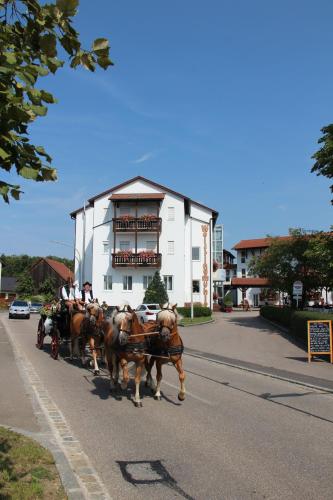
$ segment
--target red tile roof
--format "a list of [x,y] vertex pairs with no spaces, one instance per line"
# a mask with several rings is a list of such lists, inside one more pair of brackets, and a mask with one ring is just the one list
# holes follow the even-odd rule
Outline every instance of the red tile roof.
[[255,278],[250,277],[246,278],[232,278],[231,283],[231,285],[236,286],[244,286],[253,287],[268,286],[270,285],[269,280],[266,278]]
[[68,277],[72,277],[74,280],[74,275],[72,271],[63,263],[58,261],[52,260],[54,259],[45,258],[44,260],[48,263],[50,267],[52,267],[57,274],[60,274],[58,275],[66,281]]
[[269,237],[257,239],[242,240],[236,244],[233,248],[233,249],[238,250],[242,249],[261,248],[266,248],[270,246],[273,240],[277,239],[282,240],[287,240],[291,239],[291,236],[279,236],[275,238]]
[[74,280],[74,275],[72,271],[63,263],[49,258],[42,258],[34,264],[31,269],[38,265],[43,259],[61,278],[66,281],[69,276],[73,278]]

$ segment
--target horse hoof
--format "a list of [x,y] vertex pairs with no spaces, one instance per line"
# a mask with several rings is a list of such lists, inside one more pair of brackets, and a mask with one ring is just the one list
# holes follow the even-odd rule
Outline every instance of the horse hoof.
[[155,394],[154,399],[157,401],[161,401],[161,396],[156,396]]
[[139,408],[143,406],[142,403],[143,402],[136,402],[135,400],[134,405],[135,403],[135,407]]
[[184,401],[185,399],[185,395],[183,394],[184,395],[178,394],[178,400],[180,401]]
[[94,370],[94,375],[100,375],[100,370]]

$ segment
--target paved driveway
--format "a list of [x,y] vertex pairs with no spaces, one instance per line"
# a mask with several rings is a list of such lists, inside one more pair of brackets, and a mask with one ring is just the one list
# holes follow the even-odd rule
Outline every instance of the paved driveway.
[[182,336],[186,347],[193,349],[226,357],[235,360],[257,364],[265,367],[269,367],[311,377],[333,381],[333,365],[325,361],[319,360],[308,363],[307,352],[301,347],[292,342],[288,336],[259,316],[259,312],[234,312],[232,313],[214,313],[215,323],[199,326],[182,328]]

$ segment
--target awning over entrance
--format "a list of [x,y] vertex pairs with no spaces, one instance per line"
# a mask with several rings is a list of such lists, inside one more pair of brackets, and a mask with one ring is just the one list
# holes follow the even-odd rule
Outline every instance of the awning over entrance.
[[233,287],[241,288],[245,287],[247,288],[262,287],[269,287],[271,286],[268,279],[266,278],[256,278],[248,277],[246,278],[232,278],[231,283]]

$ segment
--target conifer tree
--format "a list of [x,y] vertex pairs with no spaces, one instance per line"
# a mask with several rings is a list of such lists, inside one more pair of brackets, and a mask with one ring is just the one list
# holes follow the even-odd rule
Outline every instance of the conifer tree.
[[163,304],[169,301],[168,295],[165,288],[164,284],[161,279],[159,271],[156,271],[151,282],[146,291],[144,298],[144,303],[150,303]]

